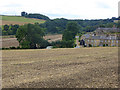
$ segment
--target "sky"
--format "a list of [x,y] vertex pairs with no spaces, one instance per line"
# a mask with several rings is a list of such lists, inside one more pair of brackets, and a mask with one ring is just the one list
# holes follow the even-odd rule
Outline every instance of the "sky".
[[0,14],[3,15],[21,15],[21,12],[24,11],[28,13],[38,13],[43,14],[51,18],[52,19],[58,18],[75,19],[105,19],[114,17],[118,17],[118,4],[119,0],[0,0]]

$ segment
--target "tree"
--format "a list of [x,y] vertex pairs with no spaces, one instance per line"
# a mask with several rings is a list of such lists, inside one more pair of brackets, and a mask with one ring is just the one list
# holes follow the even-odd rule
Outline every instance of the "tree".
[[9,25],[4,25],[4,30],[7,31],[9,30]]
[[77,22],[68,22],[67,26],[67,30],[71,32],[73,36],[75,36],[79,30],[79,26],[78,26]]
[[71,40],[67,41],[63,41],[61,42],[62,48],[73,48],[75,46],[74,41],[75,40]]
[[117,25],[117,28],[120,28],[120,20]]
[[15,35],[17,31],[17,30],[19,27],[18,23],[17,25],[16,23],[14,26],[13,24],[12,32],[13,30],[13,35]]
[[39,48],[37,46],[41,47],[42,45],[43,47],[43,42],[45,42],[46,45],[45,39],[44,41],[43,36],[45,35],[45,29],[42,28],[38,25],[40,24],[25,24],[27,25],[20,26],[17,31],[16,36],[17,39],[22,47],[23,48]]
[[28,15],[26,12],[21,12],[21,16],[25,16]]
[[2,28],[2,35],[15,35],[17,30],[19,27],[19,25],[18,24],[12,25],[13,24],[9,25],[5,24],[7,25],[2,26],[3,30]]
[[68,22],[68,25],[67,23],[66,28],[64,32],[63,31],[62,43],[62,47],[68,48],[72,48],[74,45],[75,34],[76,36],[79,31],[79,25],[75,22]]
[[63,34],[62,40],[65,41],[73,40],[73,36],[71,32],[72,31],[65,30]]
[[[29,13],[31,14],[26,14],[25,17],[30,18],[34,18],[46,20],[49,20],[49,17],[46,16],[41,14],[38,14],[34,13],[36,14]],[[24,14],[25,14],[25,13],[24,12]]]
[[79,25],[75,22],[68,22],[67,27],[66,25],[66,29],[63,33],[63,37],[62,40],[67,40],[65,41],[69,40],[73,40],[74,39],[76,34],[78,33],[79,29]]

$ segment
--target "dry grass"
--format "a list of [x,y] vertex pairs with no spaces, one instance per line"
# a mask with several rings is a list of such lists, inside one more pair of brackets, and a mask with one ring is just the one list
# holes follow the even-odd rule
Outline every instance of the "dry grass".
[[114,47],[108,48],[110,47],[104,47],[106,48],[99,47],[101,48],[90,48],[70,49],[64,49],[38,50],[3,50],[2,70],[3,70],[2,76],[2,80],[3,88],[8,88],[12,87],[12,88],[16,87],[27,88],[47,88],[60,88],[97,88],[95,87],[102,88],[117,88],[118,86],[118,48]]

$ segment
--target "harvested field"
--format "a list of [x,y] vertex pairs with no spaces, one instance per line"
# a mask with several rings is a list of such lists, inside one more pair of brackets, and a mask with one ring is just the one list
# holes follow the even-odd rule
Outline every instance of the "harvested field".
[[[19,43],[16,38],[12,38],[8,37],[8,38],[4,36],[4,38],[2,40],[2,47],[4,48],[15,47],[19,46]],[[46,35],[44,38],[50,42],[60,40],[62,40],[62,34],[58,34],[56,35]],[[13,37],[12,35],[11,37]],[[1,41],[0,40],[0,42],[1,42]]]
[[99,47],[97,48],[90,48],[70,49],[58,49],[44,50],[46,49],[40,50],[4,50],[2,51],[3,55],[2,66],[2,82],[3,88],[53,88],[118,88],[118,48],[116,47]]
[[44,38],[50,42],[55,41],[62,40],[62,34],[57,34],[55,35],[46,35]]
[[28,22],[24,22],[14,21],[4,21],[4,19],[0,25],[5,25],[8,24],[6,25],[14,24],[12,25],[16,24],[21,25],[28,24]]
[[[15,47],[19,46],[19,43],[16,38],[3,38],[2,41],[2,47],[4,48]],[[1,42],[1,41],[0,40],[0,42]]]

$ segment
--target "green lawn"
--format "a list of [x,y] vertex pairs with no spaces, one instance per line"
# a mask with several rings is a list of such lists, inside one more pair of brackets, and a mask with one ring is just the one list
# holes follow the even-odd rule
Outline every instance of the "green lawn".
[[37,22],[40,23],[44,23],[45,21],[46,20],[35,19],[22,17],[20,16],[2,16],[2,20],[6,21],[10,21],[23,22],[33,23]]

